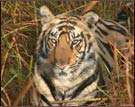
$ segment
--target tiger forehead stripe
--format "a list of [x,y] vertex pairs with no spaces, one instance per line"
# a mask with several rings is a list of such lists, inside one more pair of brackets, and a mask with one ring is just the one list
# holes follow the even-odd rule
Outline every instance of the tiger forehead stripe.
[[77,23],[75,21],[71,20],[65,20],[61,21],[57,24],[68,23],[69,23],[73,25],[77,25]]
[[68,14],[71,16],[73,16],[71,17],[78,20],[82,20],[81,19],[78,15],[73,14]]
[[62,17],[58,17],[59,21],[60,20],[58,24],[64,23],[68,24],[66,23],[69,23],[73,25],[77,25],[77,21],[76,23],[77,20],[81,20],[80,17],[75,15],[70,14]]
[[73,26],[67,25],[60,25],[62,26],[58,26],[57,28],[59,31],[63,30],[63,28],[70,30],[74,30],[75,28]]

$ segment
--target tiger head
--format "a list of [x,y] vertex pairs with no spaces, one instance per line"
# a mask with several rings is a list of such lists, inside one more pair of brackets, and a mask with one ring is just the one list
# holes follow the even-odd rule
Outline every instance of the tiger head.
[[80,75],[81,75],[85,74],[83,72],[87,72],[86,74],[90,73],[93,74],[97,66],[98,55],[97,54],[97,45],[95,39],[94,26],[90,31],[90,26],[87,26],[89,22],[93,27],[94,25],[98,19],[98,17],[95,13],[91,12],[88,13],[82,16],[80,16],[69,14],[61,14],[56,16],[52,14],[52,13],[46,6],[42,6],[40,10],[41,15],[43,16],[41,20],[42,26],[42,31],[37,44],[37,63],[44,72],[45,73],[49,76],[53,76],[57,78],[61,78],[68,79],[74,78]]

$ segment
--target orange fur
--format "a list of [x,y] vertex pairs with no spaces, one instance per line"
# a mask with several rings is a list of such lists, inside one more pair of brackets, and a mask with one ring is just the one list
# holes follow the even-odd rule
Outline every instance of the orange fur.
[[[74,54],[70,46],[69,42],[69,38],[68,33],[64,33],[66,34],[61,35],[58,40],[59,42],[58,46],[54,49],[53,49],[52,53],[49,57],[50,64],[51,63],[56,63],[56,65],[60,65],[61,66],[65,65],[65,66],[74,64],[76,62],[75,58],[76,60],[75,52]],[[54,62],[55,61],[57,62]]]

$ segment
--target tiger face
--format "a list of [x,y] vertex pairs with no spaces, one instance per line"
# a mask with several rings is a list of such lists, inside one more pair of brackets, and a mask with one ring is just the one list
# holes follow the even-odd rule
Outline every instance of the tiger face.
[[[94,20],[98,20],[98,16],[97,16],[93,13],[92,12],[81,17],[68,14],[64,15],[55,16],[51,13],[49,9],[44,6],[42,7],[41,8],[41,14],[43,17],[41,21],[43,26],[42,28],[42,32],[40,36],[41,40],[40,38],[37,45],[41,45],[37,48],[38,59],[38,63],[43,67],[38,67],[44,69],[44,72],[49,76],[59,79],[66,80],[66,79],[71,80],[76,78],[80,75],[83,75],[83,72],[88,72],[84,74],[90,74],[90,75],[94,73],[95,69],[96,69],[98,56],[96,52],[97,49],[97,45],[94,39],[94,31],[90,31],[88,27],[87,26],[87,22],[92,20],[94,24]],[[92,17],[87,18],[89,17],[88,16],[94,16]]]

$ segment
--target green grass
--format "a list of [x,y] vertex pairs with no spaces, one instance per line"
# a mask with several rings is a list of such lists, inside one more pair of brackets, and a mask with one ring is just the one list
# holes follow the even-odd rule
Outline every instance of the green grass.
[[[1,104],[10,106],[14,104],[20,95],[21,91],[25,89],[28,82],[32,75],[34,66],[35,58],[36,41],[41,32],[41,28],[39,10],[40,6],[44,5],[46,4],[51,10],[55,15],[60,14],[66,12],[71,12],[76,13],[80,15],[81,12],[84,7],[87,3],[86,1],[79,1],[75,2],[71,1],[52,1],[34,0],[34,1],[27,2],[29,1],[21,2],[16,1],[12,2],[1,2],[1,88],[2,86],[1,95],[2,93],[1,100]],[[133,61],[132,61],[134,53],[133,52],[134,43],[131,39],[131,43],[128,43],[129,47],[125,47],[129,49],[130,49],[130,55],[128,56],[123,55],[124,58],[129,60],[123,60],[123,62],[128,64],[129,67],[127,67],[123,68],[124,64],[120,65],[118,59],[117,70],[118,71],[113,74],[112,74],[107,70],[112,79],[111,79],[108,90],[103,90],[99,89],[104,95],[106,97],[110,96],[111,98],[114,97],[114,99],[110,99],[109,103],[104,102],[104,105],[133,105],[133,101],[131,101],[134,95],[134,88],[133,90],[134,85],[133,84],[134,80],[133,73],[134,75],[133,66]],[[102,17],[106,19],[116,19],[118,11],[126,4],[123,2],[109,2],[105,1],[107,2],[102,2],[97,4],[93,9],[94,10]],[[29,92],[27,91],[24,99],[19,102],[19,105],[29,105],[29,99],[28,101]],[[131,24],[130,22],[131,30],[132,35],[133,33],[133,15],[130,16],[131,20]],[[121,55],[118,51],[117,53],[117,57],[121,56]],[[119,99],[121,98],[126,98],[123,100]]]

